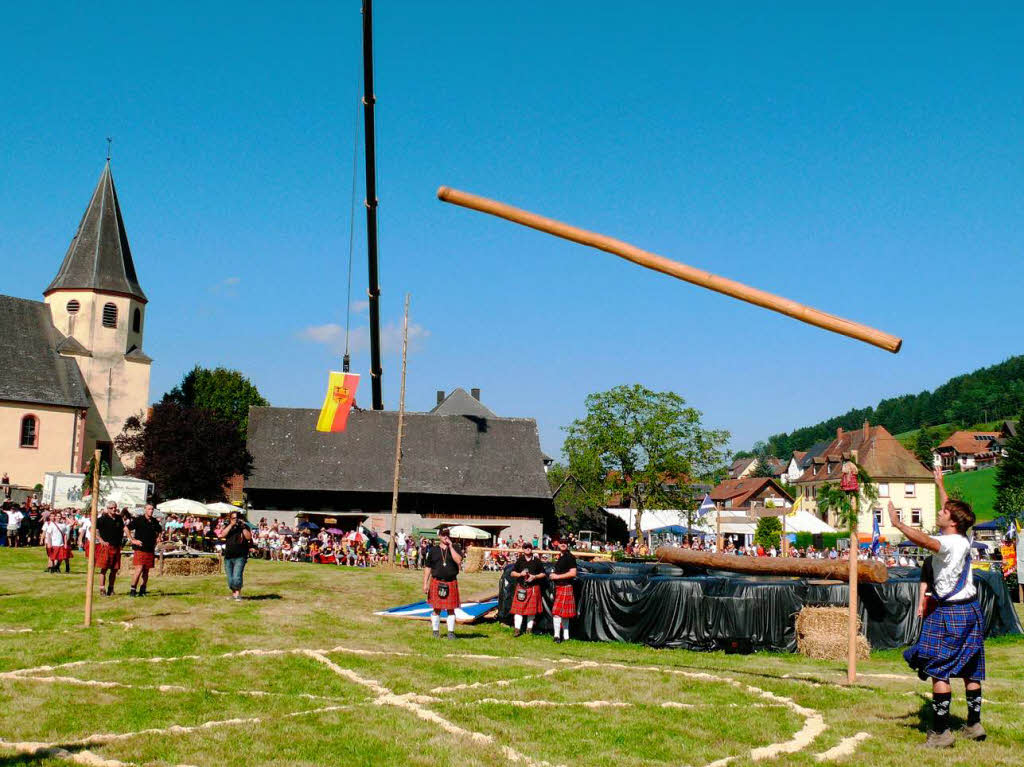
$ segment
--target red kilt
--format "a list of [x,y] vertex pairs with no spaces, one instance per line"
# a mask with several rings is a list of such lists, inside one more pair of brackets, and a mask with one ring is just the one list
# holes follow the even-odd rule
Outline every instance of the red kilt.
[[577,612],[574,594],[572,584],[568,585],[557,585],[555,588],[555,596],[552,609],[552,614],[564,618],[573,618],[577,616]]
[[[452,611],[461,606],[458,584],[456,580],[450,581],[440,581],[432,578],[430,584],[428,602],[435,611]],[[441,583],[448,585],[448,596],[444,598],[439,597],[438,588]]]
[[114,547],[101,541],[96,548],[96,555],[95,566],[99,569],[106,569],[116,571],[120,570],[121,560],[121,551],[120,547]]
[[59,562],[69,560],[72,556],[71,546],[65,545],[63,546],[46,546],[47,560]]
[[147,568],[152,568],[155,563],[155,553],[136,550],[133,553],[133,566]]
[[[532,616],[541,613],[543,610],[540,585],[538,584],[524,586],[517,584],[514,588],[511,609],[511,614],[515,615]],[[525,599],[521,600],[519,596],[522,590],[526,591]]]

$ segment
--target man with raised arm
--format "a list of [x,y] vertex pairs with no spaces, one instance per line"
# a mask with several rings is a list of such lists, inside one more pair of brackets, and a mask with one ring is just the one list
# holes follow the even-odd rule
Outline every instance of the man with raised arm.
[[983,740],[987,735],[980,721],[982,700],[981,683],[985,676],[984,637],[984,618],[978,601],[971,568],[971,543],[965,536],[976,519],[969,503],[947,498],[941,468],[936,467],[935,478],[942,506],[937,519],[940,534],[934,537],[903,523],[891,501],[888,508],[891,523],[912,542],[933,552],[935,610],[924,617],[920,639],[903,654],[909,665],[924,679],[931,678],[933,691],[932,707],[934,718],[932,729],[928,733],[925,746],[932,748],[951,748],[955,741],[949,726],[951,694],[950,678],[964,679],[968,716],[960,736],[973,740]]

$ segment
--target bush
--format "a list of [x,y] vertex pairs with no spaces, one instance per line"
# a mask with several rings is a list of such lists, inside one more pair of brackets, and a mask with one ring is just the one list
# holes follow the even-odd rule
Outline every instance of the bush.
[[[826,533],[822,534],[822,540],[825,548],[838,548],[837,541],[841,539],[849,540],[849,532],[843,532],[841,533]],[[813,545],[813,534],[806,532],[798,532],[796,535],[796,541],[795,546],[805,548]]]

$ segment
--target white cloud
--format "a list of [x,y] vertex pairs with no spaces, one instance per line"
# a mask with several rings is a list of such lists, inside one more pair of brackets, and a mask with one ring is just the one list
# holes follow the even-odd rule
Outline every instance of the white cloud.
[[[309,326],[299,331],[298,337],[306,341],[323,345],[339,355],[345,350],[345,328],[335,322],[322,325]],[[400,354],[402,346],[402,325],[395,322],[389,322],[381,330],[381,354]],[[351,354],[369,351],[369,329],[363,326],[351,328],[349,345]],[[417,323],[409,323],[409,352],[414,353],[422,350],[425,340],[431,335],[430,331]]]
[[363,313],[367,311],[369,306],[369,301],[363,300],[354,302],[351,307],[351,314],[355,315]]
[[241,278],[237,276],[233,276],[225,279],[222,284],[226,286],[233,286],[238,284],[241,282]]

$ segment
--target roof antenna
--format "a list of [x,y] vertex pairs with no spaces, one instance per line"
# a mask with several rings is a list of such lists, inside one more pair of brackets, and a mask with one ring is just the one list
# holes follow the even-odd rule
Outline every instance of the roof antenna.
[[112,140],[111,136],[106,138],[107,146],[107,150],[106,161],[109,163],[111,159],[111,148]]

